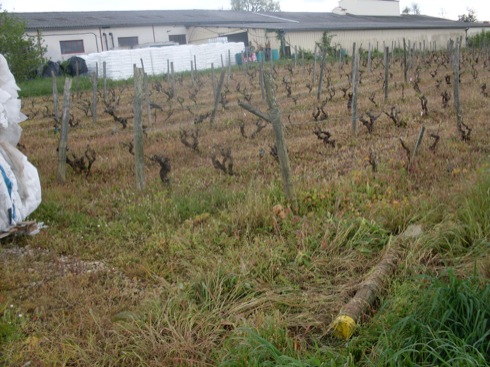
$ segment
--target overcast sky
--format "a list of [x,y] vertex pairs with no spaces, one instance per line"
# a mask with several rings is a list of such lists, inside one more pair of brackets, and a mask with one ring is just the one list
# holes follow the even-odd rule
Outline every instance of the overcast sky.
[[[3,10],[10,12],[31,12],[54,11],[89,11],[112,10],[162,10],[195,9],[225,10],[230,9],[230,0],[110,0],[84,0],[80,1],[58,0],[0,0]],[[459,14],[467,14],[469,8],[475,10],[478,21],[490,20],[490,0],[466,0],[462,1],[448,0],[432,0],[426,1],[400,0],[400,10],[414,3],[418,4],[422,14],[457,20]],[[288,11],[329,12],[338,5],[338,0],[280,0],[281,10]]]

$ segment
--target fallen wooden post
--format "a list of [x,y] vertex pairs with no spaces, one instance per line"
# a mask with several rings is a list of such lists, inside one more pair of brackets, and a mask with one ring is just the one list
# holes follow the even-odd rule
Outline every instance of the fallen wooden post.
[[338,317],[334,321],[331,326],[332,331],[335,336],[341,339],[349,339],[353,334],[357,325],[357,322],[375,302],[387,284],[391,276],[394,272],[403,251],[399,239],[404,239],[417,237],[421,234],[422,230],[420,226],[410,226],[395,240],[395,244],[390,246],[391,238],[387,250],[380,261],[372,270],[367,277],[361,284],[356,294],[341,310]]

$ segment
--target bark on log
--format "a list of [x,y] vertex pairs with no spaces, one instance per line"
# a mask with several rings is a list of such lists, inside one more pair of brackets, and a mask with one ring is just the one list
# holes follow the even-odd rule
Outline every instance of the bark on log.
[[400,250],[396,247],[390,247],[385,254],[380,262],[374,268],[365,280],[361,284],[359,289],[356,294],[342,309],[339,315],[334,321],[332,327],[334,335],[341,339],[349,339],[355,331],[357,322],[367,309],[372,306],[382,291],[385,287],[388,280],[395,270],[399,259]]
[[368,308],[372,307],[378,297],[386,286],[391,276],[395,270],[403,252],[402,245],[403,241],[408,239],[415,238],[421,235],[423,228],[419,225],[411,225],[399,236],[394,240],[394,244],[390,247],[391,239],[387,246],[387,249],[381,260],[373,269],[360,286],[356,294],[341,310],[338,317],[334,321],[331,326],[331,330],[336,337],[347,340],[353,335],[358,321]]

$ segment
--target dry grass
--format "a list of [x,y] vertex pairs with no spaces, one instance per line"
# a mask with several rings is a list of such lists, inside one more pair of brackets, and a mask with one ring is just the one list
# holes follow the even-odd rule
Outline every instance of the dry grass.
[[[72,366],[211,366],[220,364],[230,347],[227,341],[245,326],[256,328],[285,350],[290,347],[299,356],[317,352],[316,342],[327,348],[332,341],[324,338],[331,320],[354,292],[359,281],[377,261],[390,236],[400,233],[410,222],[422,222],[428,232],[461,204],[453,198],[467,189],[483,166],[489,168],[488,98],[480,93],[480,85],[487,81],[490,73],[481,56],[478,64],[468,57],[463,64],[461,91],[464,120],[472,129],[469,143],[460,139],[452,106],[443,109],[440,94],[453,87],[443,83],[436,89],[435,82],[452,68],[439,65],[435,80],[428,74],[438,66],[428,55],[424,65],[420,55],[420,89],[429,101],[429,116],[421,117],[420,101],[411,84],[405,85],[399,59],[393,65],[389,100],[384,104],[380,64],[370,75],[364,67],[359,93],[359,115],[370,110],[376,115],[397,106],[407,126],[399,128],[384,114],[376,121],[372,135],[361,124],[356,135],[352,131],[350,114],[340,88],[349,83],[337,64],[329,64],[327,73],[337,93],[324,109],[330,115],[326,121],[315,122],[312,115],[318,105],[315,92],[307,93],[312,68],[298,66],[292,76],[282,65],[276,65],[276,85],[300,209],[298,213],[286,212],[284,219],[274,214],[274,205],[285,205],[278,165],[269,153],[275,139],[269,126],[252,139],[241,136],[238,121],[243,120],[247,137],[255,131],[256,118],[238,107],[237,98],[244,99],[244,90],[252,95],[251,104],[266,113],[258,80],[237,69],[228,84],[227,109],[219,109],[213,129],[207,120],[195,126],[194,117],[211,111],[213,103],[210,74],[199,74],[201,85],[194,104],[189,97],[193,82],[187,77],[176,82],[176,96],[170,100],[156,88],[159,82],[168,90],[171,85],[161,78],[150,81],[151,101],[161,106],[146,129],[145,142],[147,189],[140,194],[135,187],[134,161],[127,145],[132,141],[132,126],[125,129],[104,112],[100,97],[97,125],[77,107],[91,98],[87,91],[74,97],[72,112],[80,124],[70,129],[69,149],[80,156],[89,143],[98,155],[89,177],[73,173],[69,167],[66,185],[56,182],[57,138],[52,117],[42,115],[53,107],[50,98],[24,99],[24,113],[38,115],[23,124],[22,149],[39,171],[43,188],[43,203],[31,218],[43,221],[49,226],[33,238],[12,238],[2,242],[0,305],[11,305],[24,316],[16,322],[17,338],[3,342],[3,360],[7,365]],[[439,269],[442,256],[462,256],[467,265],[474,260],[471,243],[462,254],[416,242],[404,265],[403,269]],[[232,149],[234,176],[228,176],[213,168],[210,157],[217,145]],[[116,115],[132,120],[132,85],[113,90],[120,99]],[[171,159],[170,188],[161,185],[158,164],[148,158],[156,154]],[[421,127],[426,126],[426,135],[410,169],[399,138],[412,150]],[[199,152],[194,151],[180,142],[179,132],[199,130]],[[316,127],[330,132],[337,146],[324,145],[313,133]],[[288,98],[282,77],[291,81],[293,98]],[[368,160],[373,151],[378,162],[376,174]],[[441,136],[434,152],[430,133]],[[477,80],[471,76],[471,64],[480,72]],[[488,228],[475,233],[474,237],[488,235]],[[410,270],[400,271],[399,279],[410,276]],[[369,100],[375,92],[377,107]]]

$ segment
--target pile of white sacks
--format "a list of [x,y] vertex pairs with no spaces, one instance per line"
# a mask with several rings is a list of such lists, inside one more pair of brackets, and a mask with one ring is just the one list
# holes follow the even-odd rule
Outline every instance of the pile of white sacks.
[[191,71],[191,61],[196,61],[197,66],[197,70],[210,69],[212,63],[216,69],[220,67],[223,59],[223,65],[227,66],[229,61],[232,66],[236,64],[235,54],[243,52],[244,48],[244,42],[232,43],[212,43],[200,45],[189,45],[171,46],[155,48],[146,48],[127,50],[114,50],[80,56],[85,59],[90,74],[96,70],[96,65],[98,65],[99,74],[101,73],[103,62],[106,62],[106,78],[114,80],[128,79],[134,75],[134,70],[133,65],[141,67],[141,61],[143,61],[145,72],[150,75],[159,75],[167,73],[169,64],[173,62],[174,72]]
[[18,98],[18,88],[13,75],[9,69],[6,59],[0,53],[0,232],[5,231],[21,222],[38,207],[41,202],[41,186],[37,170],[16,147],[20,139],[22,129],[20,128],[19,123],[27,119],[21,112],[21,102]]

